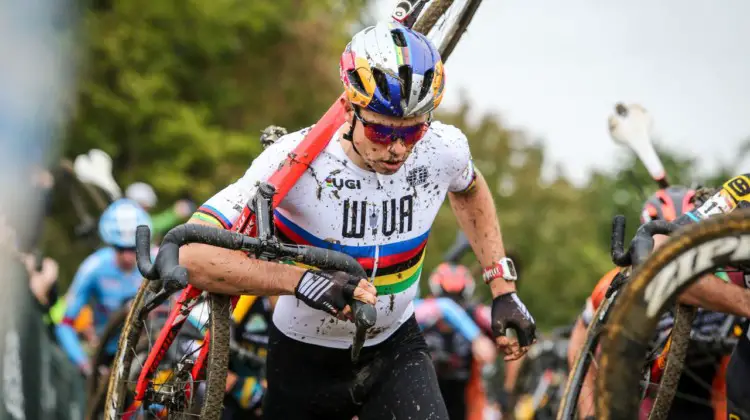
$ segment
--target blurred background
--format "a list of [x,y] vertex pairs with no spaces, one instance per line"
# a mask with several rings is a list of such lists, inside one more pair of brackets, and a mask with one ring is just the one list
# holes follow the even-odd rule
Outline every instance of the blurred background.
[[[749,59],[741,52],[750,30],[738,17],[750,13],[750,4],[736,0],[709,5],[699,1],[631,2],[593,6],[582,0],[562,2],[538,1],[484,2],[447,67],[447,94],[439,118],[462,128],[468,135],[476,162],[495,192],[505,241],[523,266],[522,296],[543,329],[572,321],[597,279],[612,266],[608,258],[610,219],[616,213],[627,214],[632,229],[644,198],[657,188],[629,151],[612,144],[605,121],[617,101],[638,101],[651,112],[660,136],[657,145],[673,183],[709,185],[741,170],[747,153],[750,120],[741,116],[750,108]],[[121,185],[143,180],[155,187],[162,207],[189,193],[197,204],[242,175],[261,148],[258,138],[261,129],[273,123],[295,130],[315,123],[339,92],[338,57],[353,31],[388,16],[392,2],[385,0],[238,2],[238,1],[90,1],[82,14],[74,51],[79,89],[68,100],[71,118],[64,130],[63,155],[70,158],[96,147],[112,155],[114,176]],[[72,239],[69,227],[74,216],[65,194],[58,194],[45,231],[44,250],[61,263],[60,283],[67,283],[90,248]],[[435,266],[455,236],[455,221],[446,204],[430,239],[425,273]]]

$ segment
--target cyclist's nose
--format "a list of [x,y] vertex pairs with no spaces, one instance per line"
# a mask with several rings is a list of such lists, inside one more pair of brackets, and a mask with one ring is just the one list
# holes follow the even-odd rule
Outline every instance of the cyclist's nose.
[[400,140],[393,141],[390,145],[388,151],[394,155],[400,156],[406,153],[408,149],[406,145],[403,140],[399,139]]

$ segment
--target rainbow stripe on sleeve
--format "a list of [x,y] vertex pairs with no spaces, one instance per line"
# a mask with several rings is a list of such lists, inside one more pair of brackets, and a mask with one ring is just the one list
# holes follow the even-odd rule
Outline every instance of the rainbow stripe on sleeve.
[[285,242],[303,245],[309,245],[343,252],[355,258],[365,270],[368,276],[372,276],[376,261],[375,257],[378,252],[376,276],[373,281],[379,295],[386,295],[399,293],[407,289],[417,282],[421,274],[429,230],[416,238],[379,246],[355,246],[336,244],[316,237],[291,221],[276,210],[274,216],[278,236]]
[[192,215],[191,219],[194,219],[203,221],[208,222],[217,226],[224,229],[231,229],[233,224],[223,215],[217,210],[211,206],[203,205]]

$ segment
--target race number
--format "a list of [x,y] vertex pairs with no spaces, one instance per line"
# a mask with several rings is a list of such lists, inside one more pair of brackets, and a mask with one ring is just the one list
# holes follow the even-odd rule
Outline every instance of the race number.
[[745,175],[741,175],[732,179],[724,184],[723,188],[730,193],[736,202],[745,201],[750,201],[750,178]]
[[705,202],[701,207],[696,210],[697,215],[702,219],[704,219],[714,215],[730,213],[737,205],[728,191],[723,189],[721,190]]

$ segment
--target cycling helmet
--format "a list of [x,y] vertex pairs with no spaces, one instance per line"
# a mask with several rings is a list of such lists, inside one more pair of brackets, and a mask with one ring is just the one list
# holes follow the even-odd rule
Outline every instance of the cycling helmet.
[[139,225],[145,225],[151,228],[152,224],[149,216],[138,203],[130,199],[119,199],[111,204],[103,213],[99,221],[99,233],[103,242],[109,245],[121,248],[133,248],[137,245],[135,237],[136,229]]
[[672,186],[665,189],[661,189],[655,192],[644,204],[641,214],[641,223],[645,223],[652,220],[665,220],[670,222],[678,217],[694,208],[693,200],[695,196],[695,191],[681,186]]
[[397,23],[380,23],[375,26],[368,27],[356,34],[343,52],[340,62],[340,75],[349,101],[353,104],[380,114],[403,118],[417,116],[429,113],[439,106],[442,99],[445,83],[443,64],[438,51],[425,36]]
[[472,297],[475,286],[475,282],[469,270],[464,266],[445,263],[441,263],[432,273],[429,278],[429,284],[431,292],[435,297],[446,295],[460,296],[463,300],[467,300]]
[[157,202],[157,197],[155,192],[150,185],[142,182],[137,182],[128,186],[125,192],[126,197],[137,202],[144,208],[152,208],[156,206]]

